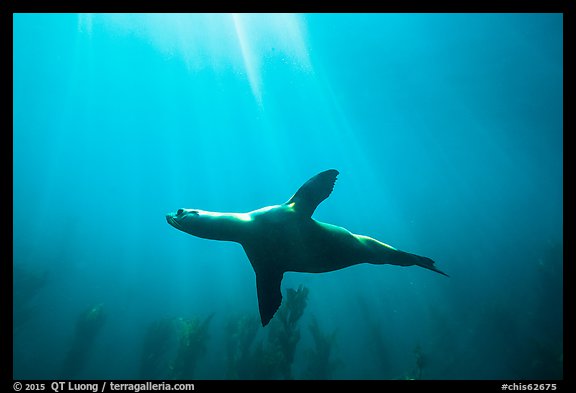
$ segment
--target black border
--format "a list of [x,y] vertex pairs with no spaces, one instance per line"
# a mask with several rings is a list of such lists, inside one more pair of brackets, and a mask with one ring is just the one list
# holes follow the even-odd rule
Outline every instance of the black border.
[[5,0],[12,12],[164,12],[279,12],[318,13],[327,12],[334,13],[351,12],[355,13],[368,12],[407,12],[440,13],[471,12],[476,13],[491,12],[510,13],[525,12],[562,13],[575,9],[571,0],[477,0],[457,1],[438,0],[434,1],[418,0],[358,0],[346,2],[302,1],[268,1],[248,0],[232,2],[220,1],[182,1],[174,0],[129,2],[131,1],[113,2],[87,0],[76,2],[65,1],[21,0]]

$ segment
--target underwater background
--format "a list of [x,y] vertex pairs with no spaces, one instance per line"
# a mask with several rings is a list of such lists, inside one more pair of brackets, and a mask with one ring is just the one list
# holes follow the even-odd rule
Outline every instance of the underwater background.
[[[563,378],[563,249],[562,14],[14,14],[13,25],[13,375],[14,379],[557,379]],[[308,178],[331,167],[341,171],[332,195],[315,210],[314,218],[372,237],[403,250],[432,258],[449,278],[421,268],[363,264],[324,274],[286,273],[282,284],[283,306],[265,329],[259,322],[254,271],[239,244],[202,240],[176,230],[166,223],[165,214],[182,207],[218,211],[244,212],[287,201]]]

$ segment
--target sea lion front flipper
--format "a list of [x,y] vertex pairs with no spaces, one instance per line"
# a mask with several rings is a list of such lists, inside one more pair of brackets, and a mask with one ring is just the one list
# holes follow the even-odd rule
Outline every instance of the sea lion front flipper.
[[262,326],[266,326],[272,318],[278,309],[282,301],[281,286],[281,282],[283,277],[283,273],[275,273],[263,270],[265,271],[256,271],[256,280],[259,310],[261,318]]
[[309,217],[311,217],[318,205],[330,195],[333,190],[336,178],[339,173],[336,169],[332,169],[320,173],[310,179],[300,187],[287,203],[288,204],[294,203],[294,209],[299,212]]

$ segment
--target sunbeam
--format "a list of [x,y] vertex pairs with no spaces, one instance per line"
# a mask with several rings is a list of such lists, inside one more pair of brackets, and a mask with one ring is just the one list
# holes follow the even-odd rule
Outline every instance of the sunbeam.
[[96,25],[100,24],[111,30],[116,34],[132,35],[148,42],[167,57],[178,57],[184,62],[191,73],[204,69],[212,69],[216,72],[226,68],[235,69],[238,75],[244,74],[255,100],[261,106],[263,98],[263,69],[268,61],[277,58],[283,63],[302,72],[308,72],[312,68],[308,54],[302,21],[299,15],[293,14],[79,14],[78,19],[78,32],[92,35]]
[[251,47],[251,42],[247,37],[242,18],[240,14],[233,14],[234,25],[242,55],[244,65],[253,95],[259,104],[262,104],[261,85],[260,73],[256,70],[259,68],[259,59],[253,55],[254,51]]

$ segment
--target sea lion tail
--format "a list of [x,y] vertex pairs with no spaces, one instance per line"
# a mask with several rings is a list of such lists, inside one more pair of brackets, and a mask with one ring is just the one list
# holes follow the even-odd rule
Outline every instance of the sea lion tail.
[[417,263],[416,262],[417,265],[422,267],[433,271],[443,275],[447,277],[451,277],[450,276],[439,269],[435,266],[435,262],[431,259],[426,257],[419,257]]

